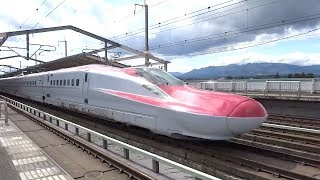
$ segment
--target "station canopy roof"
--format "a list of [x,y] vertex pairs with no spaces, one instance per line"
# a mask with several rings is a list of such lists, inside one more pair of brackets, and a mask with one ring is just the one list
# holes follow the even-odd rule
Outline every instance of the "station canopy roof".
[[[22,74],[27,74],[40,72],[49,71],[67,68],[85,65],[92,64],[106,64],[105,58],[101,58],[95,55],[88,54],[82,53],[83,54],[78,54],[71,56],[66,57],[51,61],[33,66],[32,66],[22,69],[9,73],[4,74],[0,76],[0,78],[15,76]],[[109,65],[122,68],[124,67],[128,67],[130,66],[117,62],[109,62],[108,66]]]

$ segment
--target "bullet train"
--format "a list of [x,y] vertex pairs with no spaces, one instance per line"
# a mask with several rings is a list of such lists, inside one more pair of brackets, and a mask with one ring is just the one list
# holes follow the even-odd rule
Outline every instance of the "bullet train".
[[264,107],[258,102],[250,98],[233,94],[201,90],[193,88],[163,70],[156,68],[118,68],[102,65],[92,64],[83,66],[19,76],[0,79],[0,90],[1,92],[45,103],[97,117],[104,119],[111,120],[148,129],[155,133],[177,138],[197,138],[213,140],[225,140],[250,131],[260,126],[267,119],[267,113]]

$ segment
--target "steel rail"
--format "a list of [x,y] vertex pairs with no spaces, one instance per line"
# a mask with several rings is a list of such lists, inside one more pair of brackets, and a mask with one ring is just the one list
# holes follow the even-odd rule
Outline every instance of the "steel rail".
[[280,129],[291,130],[295,131],[304,132],[316,134],[319,134],[320,136],[320,130],[307,128],[298,127],[283,125],[276,124],[270,123],[264,123],[263,122],[262,127],[268,127]]

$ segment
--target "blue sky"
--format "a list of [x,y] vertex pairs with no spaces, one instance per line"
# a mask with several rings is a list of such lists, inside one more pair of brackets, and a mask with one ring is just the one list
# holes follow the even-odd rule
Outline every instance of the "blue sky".
[[[229,50],[299,34],[319,28],[320,16],[315,15],[320,9],[320,3],[316,0],[301,1],[297,0],[266,1],[262,0],[249,0],[245,2],[238,0],[204,0],[200,1],[194,0],[181,1],[177,0],[147,0],[150,10],[149,19],[150,47],[183,41],[187,42],[193,39],[226,32],[230,33],[236,30],[246,28],[253,29],[259,25],[281,22],[286,22],[281,26],[264,30],[252,31],[235,36],[230,35],[225,37],[203,39],[194,43],[184,43],[170,47],[151,50],[151,53],[166,60],[170,60],[169,71],[176,72],[184,72],[208,66],[218,66],[236,63],[241,64],[253,62],[277,62],[304,65],[320,64],[320,55],[319,51],[320,45],[319,31],[314,31],[307,35],[255,47],[232,51]],[[72,25],[124,44],[139,50],[143,50],[144,42],[143,31],[137,34],[129,34],[144,27],[144,13],[140,6],[136,8],[137,14],[133,15],[135,3],[144,4],[144,0],[84,0],[80,1],[74,0],[33,0],[27,1],[12,0],[3,2],[0,14],[0,32],[12,31],[23,29],[68,25]],[[65,31],[43,34],[31,35],[31,42],[35,44],[44,44],[56,47],[56,51],[46,52],[36,55],[39,60],[48,61],[63,57],[64,47],[57,41],[68,40],[68,54],[70,55],[82,52],[84,48],[93,49],[102,47],[101,43],[73,32]],[[21,60],[22,67],[34,65],[33,61],[27,61],[21,58],[2,60],[0,64],[8,64],[18,67]],[[21,36],[8,39],[4,46],[25,47],[25,37]],[[4,47],[1,47],[0,57],[5,57],[14,54]],[[292,20],[304,20],[309,16],[313,18],[302,23],[292,23]],[[143,63],[143,59],[124,63],[135,65]],[[15,50],[19,53],[25,54],[25,50]],[[33,46],[31,50],[35,51],[38,46]],[[219,49],[224,52],[214,53]],[[197,10],[203,14],[198,15]],[[204,11],[207,7],[211,8]]]

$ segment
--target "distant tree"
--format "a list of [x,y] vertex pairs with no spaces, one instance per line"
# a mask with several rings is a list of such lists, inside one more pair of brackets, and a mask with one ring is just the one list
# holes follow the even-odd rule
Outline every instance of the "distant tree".
[[301,76],[301,74],[297,73],[296,73],[292,76],[295,78],[300,78]]
[[306,78],[314,78],[316,76],[312,73],[307,73],[306,76]]
[[288,75],[288,78],[292,78],[293,76],[292,72],[291,74],[290,72]]
[[227,78],[225,79],[233,79],[233,77],[229,75],[225,77]]
[[280,76],[278,72],[277,72],[275,76],[273,77],[276,78],[280,78]]

